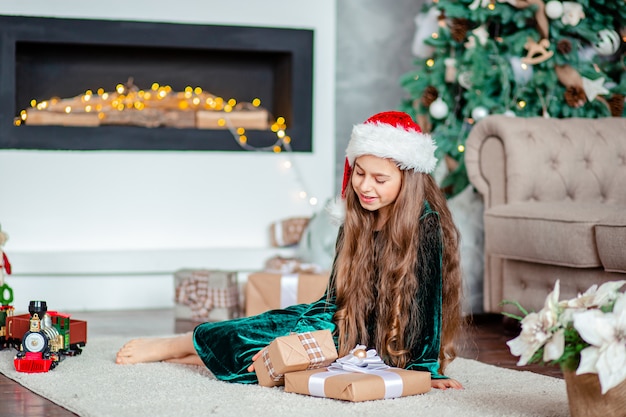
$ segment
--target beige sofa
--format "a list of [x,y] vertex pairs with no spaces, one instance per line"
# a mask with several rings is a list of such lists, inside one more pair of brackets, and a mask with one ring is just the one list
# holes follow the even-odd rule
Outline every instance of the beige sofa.
[[494,114],[480,121],[472,129],[466,142],[465,161],[469,179],[484,198],[485,267],[484,280],[484,312],[518,311],[511,306],[501,307],[502,300],[516,300],[530,310],[539,310],[558,278],[561,286],[561,298],[572,297],[595,283],[626,278],[626,118],[582,119],[513,118]]

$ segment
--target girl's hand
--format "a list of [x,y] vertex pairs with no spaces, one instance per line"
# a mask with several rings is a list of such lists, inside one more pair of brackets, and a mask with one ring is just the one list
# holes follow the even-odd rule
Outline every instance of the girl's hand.
[[[265,348],[260,350],[252,357],[252,362],[256,361],[262,354],[262,353]],[[254,363],[247,368],[248,373],[249,372],[254,372]]]
[[435,389],[440,389],[445,390],[449,388],[459,389],[463,389],[463,387],[461,383],[454,379],[449,378],[451,379],[431,379],[431,387]]

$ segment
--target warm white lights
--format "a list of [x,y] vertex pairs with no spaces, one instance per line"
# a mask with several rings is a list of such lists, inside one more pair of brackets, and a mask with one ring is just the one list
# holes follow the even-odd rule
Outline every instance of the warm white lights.
[[[261,98],[255,97],[249,102],[239,102],[235,99],[219,97],[204,91],[201,87],[188,85],[181,91],[173,91],[172,87],[155,82],[151,84],[149,89],[140,89],[129,80],[127,84],[118,83],[109,93],[103,88],[86,90],[83,94],[70,98],[61,99],[56,97],[39,101],[35,99],[30,100],[30,109],[20,111],[19,116],[14,118],[14,126],[20,126],[24,124],[55,125],[72,126],[72,122],[78,125],[96,127],[102,124],[113,125],[117,124],[146,126],[145,120],[160,119],[163,114],[170,116],[169,112],[179,112],[172,119],[181,124],[165,125],[171,127],[206,129],[228,129],[236,143],[244,150],[279,153],[291,153],[291,138],[287,133],[287,123],[284,117],[279,116],[272,122],[270,113],[261,107]],[[318,204],[317,198],[309,195],[296,165],[289,159],[284,164],[284,168],[294,174],[303,190],[299,192],[300,198],[312,205]],[[256,147],[249,144],[249,139],[254,137],[254,130],[267,130],[273,132],[276,137],[275,143],[262,147]],[[191,117],[183,116],[183,112],[197,112]],[[187,120],[191,120],[191,126],[184,124]]]

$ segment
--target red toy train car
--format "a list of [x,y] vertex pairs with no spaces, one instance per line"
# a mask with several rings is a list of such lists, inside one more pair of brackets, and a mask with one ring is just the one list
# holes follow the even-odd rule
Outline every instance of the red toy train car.
[[41,372],[46,372],[53,368],[66,356],[72,356],[80,354],[87,341],[87,322],[79,320],[71,319],[69,315],[57,312],[47,311],[46,301],[31,301],[29,305],[30,314],[16,315],[6,315],[4,333],[5,340],[0,343],[0,347],[14,346],[18,351],[14,363],[17,371],[30,373]]

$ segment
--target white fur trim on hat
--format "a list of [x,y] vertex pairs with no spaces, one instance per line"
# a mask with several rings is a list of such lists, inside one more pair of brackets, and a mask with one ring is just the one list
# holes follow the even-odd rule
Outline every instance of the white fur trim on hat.
[[362,155],[373,155],[378,157],[392,159],[397,162],[399,168],[403,170],[412,169],[419,172],[430,173],[435,169],[437,162],[435,155],[436,146],[430,135],[412,130],[406,130],[400,126],[396,127],[388,124],[367,122],[353,126],[352,134],[346,152],[350,167],[354,166],[355,159]]

